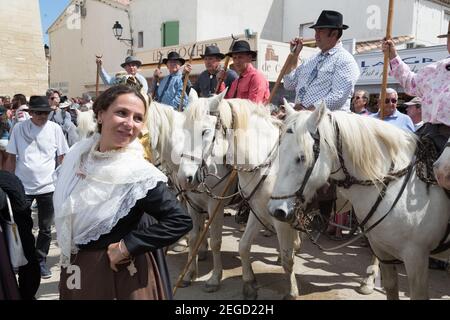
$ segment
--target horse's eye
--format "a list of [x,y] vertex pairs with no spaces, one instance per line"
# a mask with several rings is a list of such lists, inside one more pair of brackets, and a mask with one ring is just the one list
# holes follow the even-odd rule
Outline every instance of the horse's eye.
[[203,130],[202,133],[202,137],[206,136],[204,135],[210,130],[205,129],[207,130]]

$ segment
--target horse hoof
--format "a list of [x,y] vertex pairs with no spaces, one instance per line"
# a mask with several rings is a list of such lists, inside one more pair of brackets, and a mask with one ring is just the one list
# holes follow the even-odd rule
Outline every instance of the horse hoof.
[[206,292],[210,293],[218,291],[220,287],[220,285],[217,285],[205,284],[204,288],[202,289]]
[[193,283],[189,280],[183,280],[179,285],[178,287],[180,288],[184,288],[188,287]]
[[365,284],[361,284],[361,286],[355,289],[359,294],[366,295],[372,294],[374,292],[374,288],[369,286]]
[[174,252],[181,253],[179,252],[184,252],[187,248],[187,247],[188,246],[177,244],[170,249]]
[[207,251],[199,251],[198,256],[198,261],[202,261],[206,260],[207,256]]
[[257,294],[256,281],[251,281],[253,282],[248,282],[244,283],[243,291],[244,299],[247,300],[256,300],[257,298]]
[[287,295],[283,296],[283,300],[296,300],[296,297],[295,297],[290,294],[285,294]]

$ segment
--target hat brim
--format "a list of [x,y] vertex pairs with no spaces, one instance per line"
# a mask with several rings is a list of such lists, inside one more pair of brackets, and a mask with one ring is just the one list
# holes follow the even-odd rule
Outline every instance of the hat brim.
[[139,68],[142,64],[142,62],[138,60],[134,60],[134,61],[125,62],[120,65],[122,66],[120,67],[125,68],[125,66],[129,64],[134,63],[138,64],[138,66]]
[[54,110],[50,107],[45,105],[38,105],[36,106],[29,106],[29,111],[39,111],[50,112]]
[[175,60],[180,61],[181,65],[184,65],[185,63],[185,59],[182,58],[170,59],[165,58],[162,60],[163,64],[168,64],[166,63],[170,60]]
[[446,38],[450,36],[450,31],[449,33],[436,36],[438,37],[436,38]]
[[242,51],[235,51],[229,52],[225,55],[231,57],[232,57],[232,54],[243,53],[250,53],[252,55],[253,61],[255,61],[257,56],[257,51],[252,51],[244,50]]
[[221,53],[218,53],[214,54],[202,55],[202,54],[200,55],[202,59],[209,56],[214,56],[219,58],[220,59],[224,59],[225,57],[225,55]]
[[340,29],[345,30],[349,28],[348,26],[344,24],[340,27],[335,25],[319,25],[315,24],[315,25],[309,27],[309,28],[314,29],[321,29],[325,28],[334,29]]

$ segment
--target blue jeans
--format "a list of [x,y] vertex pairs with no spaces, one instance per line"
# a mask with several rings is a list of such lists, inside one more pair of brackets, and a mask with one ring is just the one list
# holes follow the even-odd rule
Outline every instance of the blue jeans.
[[36,243],[36,254],[39,261],[45,261],[48,254],[52,237],[51,236],[51,225],[53,224],[54,216],[54,210],[52,196],[53,198],[53,192],[37,195],[26,195],[27,200],[30,206],[35,198],[36,199],[38,208],[38,221],[39,231]]

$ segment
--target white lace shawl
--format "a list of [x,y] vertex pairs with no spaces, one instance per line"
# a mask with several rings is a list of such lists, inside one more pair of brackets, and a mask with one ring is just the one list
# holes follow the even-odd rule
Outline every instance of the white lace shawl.
[[148,191],[156,187],[157,183],[161,181],[166,182],[167,178],[164,174],[143,158],[143,148],[136,139],[127,147],[114,151],[102,153],[98,151],[99,133],[90,138],[80,141],[71,148],[58,171],[56,186],[53,198],[55,213],[55,221],[58,244],[61,250],[60,264],[67,267],[70,263],[70,254],[78,252],[77,245],[85,244],[98,239],[101,235],[109,233],[121,217],[125,217],[138,200],[145,197]]

